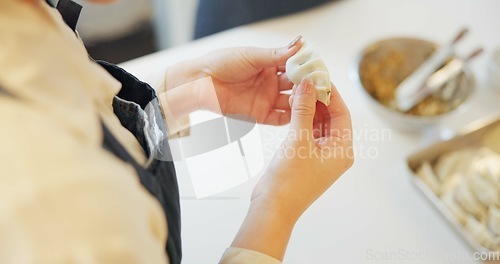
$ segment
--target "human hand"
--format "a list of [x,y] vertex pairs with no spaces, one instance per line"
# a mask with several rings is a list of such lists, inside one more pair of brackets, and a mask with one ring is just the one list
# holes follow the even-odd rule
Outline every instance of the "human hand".
[[287,138],[277,152],[266,172],[255,188],[252,197],[252,205],[263,206],[268,210],[274,210],[279,213],[284,213],[286,218],[293,222],[297,220],[307,208],[325,192],[353,163],[352,132],[350,114],[340,95],[332,83],[331,105],[327,106],[316,101],[316,91],[311,81],[305,78],[298,87],[294,87],[289,102],[292,109],[292,118]]
[[252,196],[252,201],[247,216],[233,242],[232,247],[248,249],[266,254],[279,260],[283,259],[290,236],[296,222],[305,210],[317,199],[353,164],[352,133],[350,114],[333,83],[330,98],[331,102],[328,107],[322,103],[316,101],[316,90],[313,86],[311,80],[304,79],[298,87],[293,87],[292,94],[289,100],[292,114],[290,128],[287,138],[278,151],[267,170],[254,189]]
[[200,107],[227,115],[235,114],[253,118],[259,123],[274,125],[283,125],[289,123],[291,115],[290,107],[288,102],[291,95],[280,92],[292,89],[293,84],[288,78],[285,72],[285,62],[298,51],[302,44],[300,36],[286,47],[271,49],[249,47],[225,49],[208,54],[198,59],[203,65],[202,70],[206,75],[211,76],[214,84],[217,100],[213,100],[214,96],[210,96],[208,89],[200,90]]

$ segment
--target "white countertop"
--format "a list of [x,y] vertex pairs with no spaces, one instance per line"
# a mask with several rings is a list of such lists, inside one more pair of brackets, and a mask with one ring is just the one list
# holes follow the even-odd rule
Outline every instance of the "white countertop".
[[[500,0],[345,0],[335,2],[307,12],[231,30],[172,49],[164,51],[125,63],[121,66],[140,77],[145,77],[152,70],[203,54],[215,49],[233,46],[251,46],[274,47],[285,45],[299,34],[316,45],[329,67],[332,79],[340,91],[351,111],[355,131],[360,137],[355,143],[357,148],[376,150],[376,158],[358,157],[353,167],[305,213],[296,226],[286,254],[285,263],[478,263],[469,258],[474,252],[418,190],[410,180],[410,175],[405,166],[405,160],[408,155],[438,139],[438,134],[408,135],[393,129],[368,108],[359,90],[349,78],[348,74],[357,55],[364,46],[376,40],[393,36],[421,37],[444,44],[463,26],[469,27],[471,31],[464,41],[460,43],[458,51],[464,54],[478,46],[485,47],[486,53],[471,64],[480,85],[468,111],[443,123],[442,127],[454,129],[459,128],[472,121],[499,110],[500,94],[495,94],[483,84],[487,61],[494,47],[500,47],[500,35],[497,28],[500,24]],[[249,202],[249,196],[256,179],[211,198],[199,200],[192,198],[189,182],[181,167],[178,172],[182,195],[182,218],[184,263],[216,263],[225,249],[229,246],[246,212]],[[288,126],[278,127],[261,126],[260,129],[272,133],[288,130]],[[390,137],[375,140],[369,136],[382,131],[389,131]],[[280,142],[267,142],[276,145]]]

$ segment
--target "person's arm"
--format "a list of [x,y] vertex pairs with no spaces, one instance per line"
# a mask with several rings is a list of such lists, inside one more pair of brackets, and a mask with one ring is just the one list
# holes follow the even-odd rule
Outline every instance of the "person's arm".
[[170,67],[165,74],[164,92],[160,92],[160,98],[167,114],[172,116],[176,120],[184,118],[190,113],[197,110],[207,110],[224,115],[229,114],[245,115],[254,119],[259,123],[274,125],[283,125],[289,123],[291,114],[288,102],[290,95],[283,92],[291,89],[293,85],[284,71],[286,61],[298,51],[302,44],[300,36],[285,47],[268,49],[250,47],[232,48],[215,51],[198,58],[178,63]]
[[[310,80],[303,80],[301,84],[294,90],[290,102],[292,109],[292,117],[289,134],[286,140],[278,151],[266,172],[254,190],[251,205],[247,215],[231,246],[261,252],[279,260],[283,259],[295,223],[311,204],[323,194],[353,163],[353,157],[350,116],[347,108],[333,85],[331,103],[328,107],[316,101],[316,92]],[[313,127],[320,128],[320,131],[314,131]]]
[[[183,116],[194,110],[205,109],[224,114],[242,114],[252,117],[259,123],[275,125],[283,125],[292,120],[290,134],[254,191],[251,204],[247,215],[231,246],[223,257],[220,263],[255,263],[257,258],[259,263],[278,263],[282,260],[295,223],[306,209],[325,191],[351,166],[353,162],[350,115],[338,92],[332,86],[331,103],[328,107],[316,102],[316,92],[309,81],[304,82],[289,95],[281,92],[292,89],[293,85],[287,77],[284,66],[287,60],[299,50],[302,44],[300,37],[285,47],[276,49],[244,48],[227,49],[211,53],[197,59],[184,62],[171,67],[166,76],[166,102],[175,116]],[[290,156],[288,152],[303,153],[315,153],[315,157],[305,157],[300,155]],[[200,80],[206,80],[209,85],[198,85]],[[319,127],[323,128],[321,132],[313,131]]]
[[250,250],[262,253],[281,261],[282,260],[295,224],[298,219],[298,217],[282,210],[282,208],[263,199],[254,199],[251,204],[245,219],[241,226],[239,231],[231,245],[232,248],[238,248]]

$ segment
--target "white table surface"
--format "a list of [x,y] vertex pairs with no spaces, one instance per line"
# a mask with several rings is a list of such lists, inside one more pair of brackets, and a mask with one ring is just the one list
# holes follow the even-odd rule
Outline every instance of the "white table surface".
[[[351,110],[355,132],[372,134],[391,127],[368,108],[359,90],[349,78],[348,73],[356,56],[363,47],[376,40],[393,36],[414,36],[445,43],[463,26],[468,26],[472,32],[460,43],[458,51],[465,53],[477,46],[483,46],[487,52],[471,65],[478,80],[478,91],[471,101],[471,106],[468,111],[443,123],[441,127],[457,129],[470,122],[499,110],[500,94],[495,94],[484,85],[486,62],[494,47],[500,47],[500,35],[498,29],[500,25],[500,0],[345,0],[332,3],[307,12],[231,30],[172,49],[160,52],[125,63],[123,67],[140,77],[146,78],[151,71],[185,59],[192,58],[216,49],[233,46],[251,46],[274,47],[285,45],[299,33],[316,45],[330,70],[331,77]],[[438,134],[410,135],[390,129],[391,136],[382,140],[372,140],[363,136],[355,142],[356,148],[377,149],[377,158],[358,157],[352,168],[304,214],[295,227],[284,263],[478,263],[471,259],[473,251],[447,223],[437,210],[431,205],[410,180],[410,175],[405,166],[405,159],[408,155],[438,139]],[[249,195],[258,177],[238,187],[212,198],[199,200],[191,198],[189,180],[180,168],[178,174],[183,197],[181,201],[182,216],[184,263],[216,263],[225,249],[229,246],[246,212],[249,202]],[[287,125],[279,128],[263,126],[259,128],[273,133],[288,129]],[[276,145],[280,142],[267,142]]]

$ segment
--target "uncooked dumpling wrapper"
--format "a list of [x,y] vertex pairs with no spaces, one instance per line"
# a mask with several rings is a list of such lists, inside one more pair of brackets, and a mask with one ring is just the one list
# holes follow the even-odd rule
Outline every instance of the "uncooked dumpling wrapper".
[[468,170],[470,163],[470,159],[471,161],[476,154],[477,156],[477,151],[473,149],[463,149],[465,150],[456,151],[449,153],[445,154],[439,158],[435,168],[437,176],[443,182],[447,182],[448,178],[457,173],[461,173]]
[[465,179],[461,178],[459,184],[458,182],[457,187],[455,190],[454,197],[460,206],[461,205],[464,210],[473,215],[479,219],[484,219],[486,215],[486,208],[475,196],[470,189]]
[[286,72],[288,77],[295,85],[299,85],[303,78],[308,77],[312,80],[314,86],[317,92],[317,100],[328,106],[330,104],[331,84],[328,70],[324,62],[318,53],[314,49],[312,45],[304,41],[300,50],[286,61]]
[[494,236],[486,227],[474,218],[469,216],[465,227],[474,238],[478,242],[483,246],[487,248],[492,250],[496,250],[499,249],[499,239]]
[[499,203],[500,194],[500,190],[495,187],[494,185],[489,182],[489,180],[476,171],[472,171],[467,174],[467,181],[470,189],[474,195],[482,204],[486,206],[495,205]]
[[467,221],[467,217],[468,215],[457,202],[456,202],[452,191],[450,191],[445,193],[440,197],[448,209],[462,225],[465,225]]
[[418,168],[417,174],[427,185],[435,194],[439,196],[441,193],[442,187],[441,183],[436,175],[435,175],[429,162],[424,162],[419,169]]
[[490,230],[498,236],[500,237],[500,208],[499,208],[492,206],[489,208],[488,223]]

